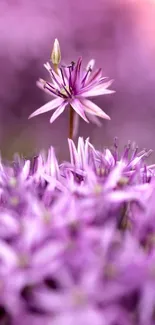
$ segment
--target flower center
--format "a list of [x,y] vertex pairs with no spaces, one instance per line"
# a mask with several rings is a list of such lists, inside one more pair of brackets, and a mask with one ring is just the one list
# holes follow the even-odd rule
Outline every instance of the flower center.
[[102,186],[99,184],[95,184],[94,189],[94,194],[98,195],[102,193]]
[[17,206],[19,203],[19,198],[16,196],[14,196],[10,198],[10,204],[14,206]]
[[19,256],[19,265],[22,269],[23,268],[27,267],[29,263],[29,259],[27,255],[22,254],[22,255]]
[[68,93],[71,93],[69,86],[65,86],[65,88],[61,88],[60,93],[62,94],[60,95],[67,96],[68,98]]
[[107,264],[104,269],[104,276],[109,279],[110,279],[114,278],[117,274],[117,270],[115,265],[110,263],[111,264]]
[[86,297],[83,292],[79,289],[75,289],[74,291],[73,289],[73,295],[72,293],[73,299],[73,304],[76,306],[80,306],[85,304],[87,300]]

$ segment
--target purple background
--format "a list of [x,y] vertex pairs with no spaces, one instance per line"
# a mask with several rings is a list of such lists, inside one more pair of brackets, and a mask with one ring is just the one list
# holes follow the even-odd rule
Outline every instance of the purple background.
[[14,152],[18,151],[28,156],[35,153],[42,148],[54,145],[60,159],[66,158],[67,154],[68,116],[66,111],[53,125],[49,124],[50,112],[28,120],[28,115],[50,99],[46,94],[36,87],[36,81],[39,77],[48,78],[43,65],[49,58],[54,38],[57,37],[61,43],[62,59],[66,64],[82,55],[85,63],[91,58],[95,58],[97,67],[102,67],[105,75],[115,79],[113,87],[117,92],[113,95],[103,96],[93,100],[98,104],[111,116],[111,121],[103,121],[103,125],[100,129],[91,124],[88,125],[81,121],[79,134],[85,137],[90,136],[92,142],[99,148],[112,144],[114,136],[118,136],[121,147],[129,139],[139,144],[140,148],[145,147],[155,149],[155,24],[155,0],[85,0],[43,0],[34,1],[30,0],[0,0],[0,7],[0,124],[0,146],[3,156],[10,158]]

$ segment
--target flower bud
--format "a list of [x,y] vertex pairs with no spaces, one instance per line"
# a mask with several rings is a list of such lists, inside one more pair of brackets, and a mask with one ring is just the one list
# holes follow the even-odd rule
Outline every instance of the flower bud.
[[59,42],[57,39],[55,39],[52,52],[51,55],[51,60],[53,64],[53,65],[58,66],[61,60],[61,54]]

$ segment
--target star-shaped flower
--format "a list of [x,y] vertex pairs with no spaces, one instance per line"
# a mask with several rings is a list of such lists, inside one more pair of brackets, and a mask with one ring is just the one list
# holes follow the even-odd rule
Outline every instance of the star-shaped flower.
[[30,118],[57,108],[50,120],[50,124],[61,114],[62,114],[66,107],[68,106],[72,107],[75,112],[79,115],[87,122],[90,120],[97,124],[100,124],[96,116],[106,119],[110,120],[110,117],[99,107],[90,100],[86,99],[89,97],[93,97],[101,95],[110,94],[114,92],[113,90],[109,90],[108,87],[112,84],[112,80],[107,81],[107,78],[102,76],[102,69],[98,69],[93,72],[93,69],[95,61],[91,60],[83,72],[81,67],[82,63],[82,58],[80,57],[76,63],[72,62],[69,66],[61,66],[55,71],[48,62],[44,66],[48,71],[51,78],[51,82],[47,82],[42,79],[38,81],[38,86],[43,89],[48,93],[55,97],[54,99],[41,107],[31,114],[29,118]]

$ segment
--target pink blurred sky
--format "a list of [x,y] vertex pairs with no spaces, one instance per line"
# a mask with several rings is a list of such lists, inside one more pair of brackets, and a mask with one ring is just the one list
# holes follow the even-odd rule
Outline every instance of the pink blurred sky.
[[113,142],[113,136],[119,136],[121,146],[129,139],[138,143],[140,147],[155,148],[154,139],[155,107],[155,0],[92,0],[88,1],[58,0],[33,1],[29,0],[0,0],[0,7],[0,103],[1,107],[0,114],[0,144],[2,153],[6,156],[10,156],[15,151],[19,151],[27,155],[35,153],[42,148],[53,144],[61,158],[66,156],[68,118],[67,113],[52,125],[49,124],[50,113],[39,116],[31,120],[27,119],[30,113],[50,99],[36,87],[36,80],[40,77],[48,77],[42,66],[49,58],[54,38],[58,37],[61,43],[63,61],[67,63],[71,60],[75,60],[79,55],[83,55],[84,63],[92,57],[96,59],[96,65],[103,68],[104,74],[115,79],[113,87],[117,90],[115,95],[105,96],[95,100],[111,117],[111,121],[103,121],[103,126],[99,129],[93,125],[86,125],[81,121],[79,134],[85,137],[90,135],[92,142],[100,148]]

